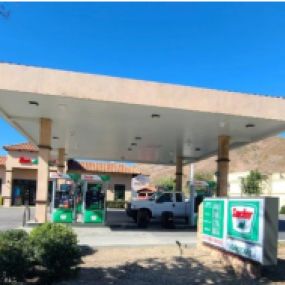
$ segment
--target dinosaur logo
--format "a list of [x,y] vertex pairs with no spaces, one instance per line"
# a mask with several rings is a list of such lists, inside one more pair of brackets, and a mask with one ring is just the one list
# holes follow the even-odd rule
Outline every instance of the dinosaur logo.
[[238,232],[240,233],[244,233],[246,234],[251,232],[252,224],[253,226],[254,209],[255,208],[251,207],[246,206],[246,207],[237,206],[232,208],[232,213],[233,229]]

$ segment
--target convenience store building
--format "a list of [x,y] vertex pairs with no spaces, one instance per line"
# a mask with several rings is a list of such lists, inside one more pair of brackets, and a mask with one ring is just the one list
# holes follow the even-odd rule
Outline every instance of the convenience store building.
[[[30,143],[21,143],[23,144],[9,145],[4,147],[8,154],[6,157],[2,156],[0,158],[0,195],[2,194],[2,190],[5,186],[7,188],[11,196],[11,201],[7,206],[24,205],[24,195],[31,205],[35,205],[36,201],[37,176],[38,164],[38,148],[34,145]],[[131,195],[131,178],[141,173],[137,168],[123,164],[115,163],[109,163],[89,161],[84,161],[70,160],[63,164],[65,169],[68,172],[83,174],[106,174],[110,176],[110,182],[108,183],[107,196],[107,201],[126,201],[130,199]],[[49,172],[56,172],[58,168],[58,163],[56,159],[49,161]],[[50,201],[52,185],[49,180],[48,199]]]

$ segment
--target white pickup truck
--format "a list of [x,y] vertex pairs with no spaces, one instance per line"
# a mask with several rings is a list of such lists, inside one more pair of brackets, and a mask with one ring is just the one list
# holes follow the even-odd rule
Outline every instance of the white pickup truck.
[[179,218],[185,219],[187,223],[190,211],[190,202],[185,200],[184,194],[181,192],[172,192],[156,192],[150,199],[146,200],[132,200],[128,206],[126,211],[128,216],[132,217],[139,227],[143,228],[147,227],[151,219],[160,219],[162,226],[167,227],[171,227],[173,224],[173,220]]

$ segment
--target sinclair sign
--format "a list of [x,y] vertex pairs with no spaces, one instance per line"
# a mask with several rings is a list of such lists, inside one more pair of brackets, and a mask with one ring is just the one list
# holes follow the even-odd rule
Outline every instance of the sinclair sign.
[[236,199],[232,198],[208,198],[203,201],[203,240],[204,242],[220,248],[224,250],[265,265],[274,264],[277,262],[277,246],[278,224],[278,198],[267,197],[265,198],[258,198],[252,199],[240,198]]

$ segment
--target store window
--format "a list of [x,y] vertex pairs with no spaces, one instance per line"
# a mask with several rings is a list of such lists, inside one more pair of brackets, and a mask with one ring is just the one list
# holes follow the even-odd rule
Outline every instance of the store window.
[[36,195],[36,181],[34,180],[30,180],[14,179],[12,183],[12,205],[18,206],[25,205],[23,204],[27,203],[30,205],[35,205]]
[[114,196],[115,201],[124,201],[125,199],[125,185],[123,184],[115,184],[114,186],[114,190],[115,198]]

